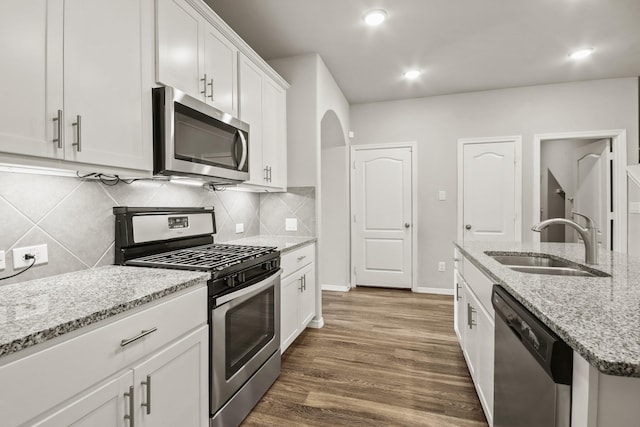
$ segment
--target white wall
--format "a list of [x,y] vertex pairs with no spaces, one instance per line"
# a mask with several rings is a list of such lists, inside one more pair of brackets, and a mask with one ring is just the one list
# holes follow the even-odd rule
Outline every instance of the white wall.
[[[542,133],[613,129],[627,129],[629,163],[636,163],[638,156],[638,81],[634,78],[626,78],[518,88],[388,102],[351,105],[350,113],[351,127],[355,134],[352,144],[382,143],[414,140],[418,142],[418,183],[420,191],[417,202],[419,227],[418,240],[418,286],[451,288],[451,241],[456,238],[456,152],[458,139],[510,135],[523,135],[523,240],[531,241],[532,209],[532,156],[533,134]],[[438,261],[447,261],[447,272],[441,274],[437,270]],[[438,201],[438,190],[447,190],[447,201]]]

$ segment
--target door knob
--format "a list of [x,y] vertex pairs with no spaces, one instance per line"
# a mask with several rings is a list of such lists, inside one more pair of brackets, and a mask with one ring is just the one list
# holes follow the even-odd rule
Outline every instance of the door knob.
[[410,226],[410,224],[408,223],[406,223],[404,224],[405,228],[409,228]]
[[466,226],[465,224],[465,229],[468,230],[469,230],[473,227],[469,224],[467,224]]

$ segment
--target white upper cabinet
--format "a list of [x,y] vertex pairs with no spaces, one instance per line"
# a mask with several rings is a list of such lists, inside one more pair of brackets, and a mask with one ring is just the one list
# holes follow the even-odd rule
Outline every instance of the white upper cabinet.
[[[57,109],[62,109],[62,77],[60,70],[50,65],[48,51],[59,56],[62,50],[61,27],[62,23],[61,10],[55,3],[44,0],[0,1],[0,58],[2,58],[2,78],[0,82],[0,148],[2,152],[54,158],[62,158],[64,152],[54,139],[60,125],[57,121]],[[48,21],[53,22],[51,26],[46,25]]]
[[249,148],[249,154],[250,180],[244,183],[250,186],[258,186],[262,189],[278,191],[286,191],[286,163],[287,159],[286,122],[286,91],[268,76],[249,59],[241,54],[239,64],[240,119],[250,125]]
[[237,59],[238,49],[213,26],[207,20],[201,13],[184,0],[157,0],[157,55],[156,74],[157,82],[174,87],[227,113],[236,116],[238,107],[237,96]]
[[49,158],[100,166],[151,171],[151,135],[152,19],[149,15],[153,9],[151,0],[115,0],[106,2],[94,0],[29,0],[18,2],[3,2],[0,6],[0,53],[3,59],[3,77],[0,86],[3,102],[0,108],[0,151],[6,153]]

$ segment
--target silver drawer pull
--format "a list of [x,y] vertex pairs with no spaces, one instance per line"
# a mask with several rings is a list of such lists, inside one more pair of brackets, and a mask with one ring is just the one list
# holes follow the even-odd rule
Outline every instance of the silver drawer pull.
[[53,139],[54,140],[52,141],[57,143],[57,147],[61,149],[62,147],[62,143],[63,115],[63,110],[58,110],[57,113],[57,117],[54,117],[52,121],[57,122],[57,137]]
[[143,330],[137,335],[131,338],[125,339],[124,338],[119,345],[123,347],[148,335],[156,331],[157,331],[157,327],[153,327],[153,328],[147,330]]
[[306,258],[306,255],[303,255],[296,258],[298,259],[296,260],[301,261]]
[[82,128],[81,115],[77,115],[77,121],[71,124],[76,128],[77,136],[77,141],[73,143],[72,142],[72,146],[76,146],[77,152],[81,152],[82,150]]

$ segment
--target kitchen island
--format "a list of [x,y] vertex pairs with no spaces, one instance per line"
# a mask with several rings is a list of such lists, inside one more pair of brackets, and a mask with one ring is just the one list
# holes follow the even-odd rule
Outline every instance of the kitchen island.
[[[469,270],[477,269],[492,283],[500,285],[570,346],[574,352],[574,363],[572,409],[572,426],[609,426],[638,425],[640,409],[637,404],[640,393],[640,288],[640,260],[620,253],[601,251],[598,265],[588,266],[605,273],[611,277],[573,277],[525,273],[515,271],[497,261],[484,252],[501,253],[545,254],[565,259],[584,266],[584,244],[543,243],[535,244],[492,242],[455,242],[458,259],[464,264],[471,264]],[[492,307],[488,307],[485,299],[485,309],[493,316]]]

